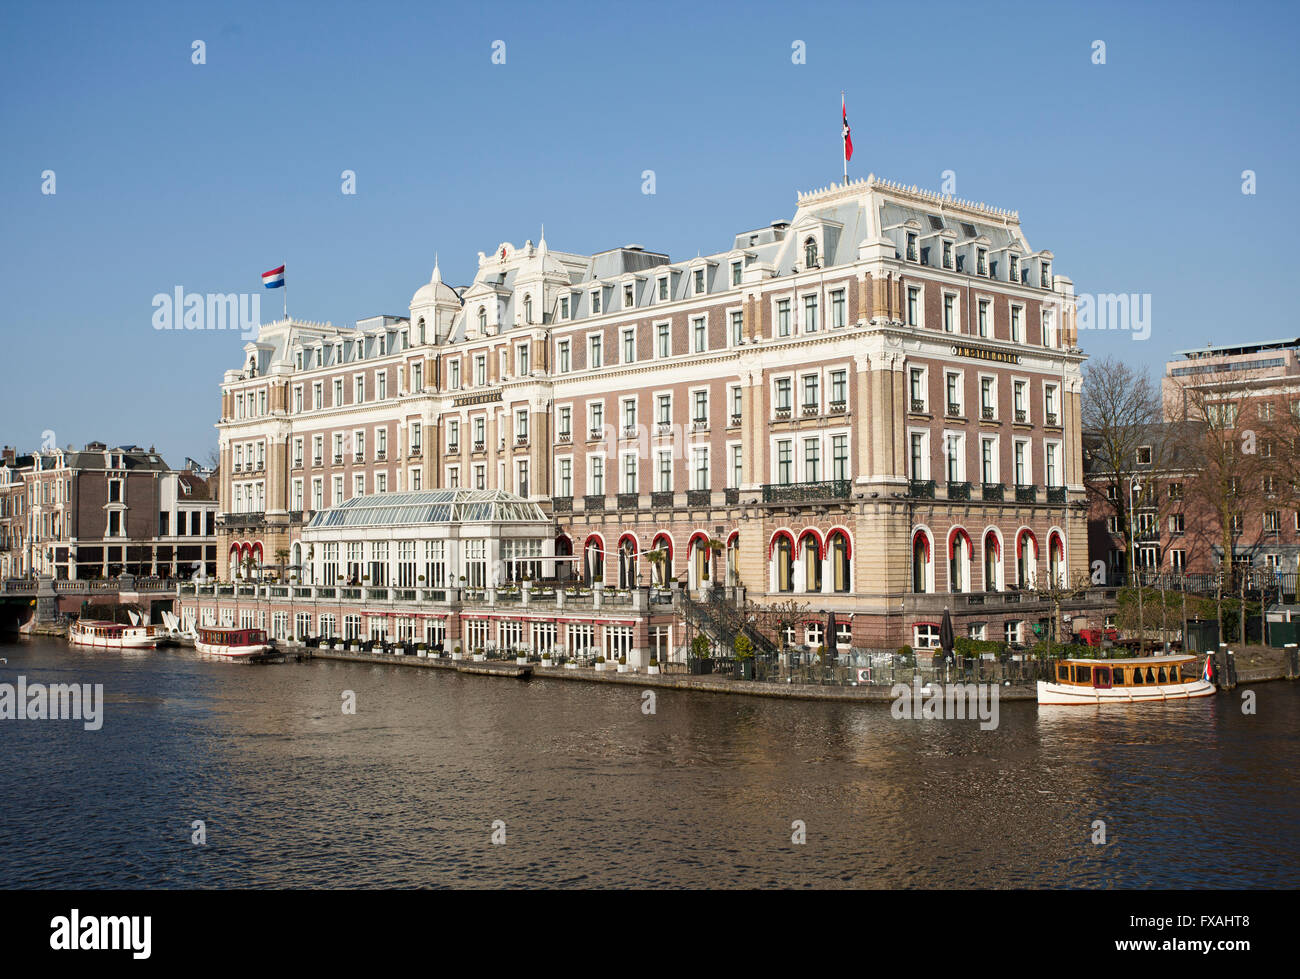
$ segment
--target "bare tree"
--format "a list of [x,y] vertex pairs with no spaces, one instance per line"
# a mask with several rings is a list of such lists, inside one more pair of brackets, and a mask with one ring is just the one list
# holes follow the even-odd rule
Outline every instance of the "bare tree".
[[1111,517],[1112,532],[1123,539],[1127,570],[1133,573],[1136,555],[1131,552],[1133,509],[1144,513],[1143,530],[1159,529],[1162,516],[1160,509],[1168,500],[1157,476],[1166,475],[1175,469],[1179,426],[1166,423],[1160,389],[1151,376],[1119,360],[1109,357],[1085,365],[1081,422],[1088,443],[1091,469],[1088,489],[1094,503]]

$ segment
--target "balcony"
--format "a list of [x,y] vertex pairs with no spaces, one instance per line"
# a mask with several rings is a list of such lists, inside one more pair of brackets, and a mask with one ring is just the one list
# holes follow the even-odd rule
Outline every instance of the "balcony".
[[616,501],[617,509],[621,511],[626,510],[634,510],[638,509],[639,503],[639,494],[635,492],[617,494]]
[[841,414],[847,412],[847,403],[843,400],[829,402],[828,407],[829,412],[833,414]]
[[983,483],[981,487],[981,499],[987,502],[1004,502],[1004,484],[1000,483]]
[[459,453],[459,442],[449,442],[447,448],[447,454],[454,455]]
[[910,404],[910,409],[912,413],[926,413],[926,402],[922,399],[912,398]]
[[949,402],[947,405],[947,417],[961,417],[962,413],[962,408],[959,403]]
[[981,409],[981,419],[987,421],[995,421],[996,417],[995,408],[992,406],[983,406]]
[[295,458],[291,464],[291,469],[298,470],[303,468],[303,458]]
[[571,444],[572,440],[572,433],[569,431],[559,432],[557,439],[557,443],[562,444]]
[[593,441],[597,442],[602,441],[604,436],[603,427],[593,427],[589,431],[588,441]]
[[739,502],[739,488],[726,488],[724,491],[724,500],[727,505],[737,505]]
[[731,414],[729,420],[729,427],[737,427],[741,424],[742,416],[739,414]]
[[804,404],[802,407],[802,414],[805,416],[816,416],[819,412],[819,406],[816,404]]
[[313,458],[313,467],[321,467],[323,464],[323,457],[318,455]]
[[1065,505],[1066,501],[1066,491],[1065,487],[1047,487],[1046,494],[1047,504]]
[[1037,486],[1032,484],[1026,485],[1021,485],[1017,484],[1015,488],[1015,497],[1017,503],[1035,503],[1037,499]]
[[1027,412],[1022,409],[1015,409],[1015,419],[1016,423],[1023,424],[1027,423],[1028,419]]
[[651,493],[651,507],[656,510],[671,508],[674,504],[674,493],[671,491],[657,491]]
[[382,462],[386,461],[386,450],[378,450],[375,455],[375,460],[378,462]]
[[529,439],[527,435],[517,435],[515,439],[515,447],[527,447]]
[[946,488],[946,497],[948,500],[969,501],[971,496],[971,484],[967,481],[958,482],[952,481],[948,481]]
[[356,453],[354,456],[354,464],[363,464],[365,461],[365,457],[364,453]]
[[779,421],[782,420],[787,420],[791,418],[791,407],[779,407],[775,409],[775,419]]
[[670,434],[672,430],[672,426],[671,422],[666,422],[660,421],[656,427],[656,434],[661,436]]
[[605,495],[585,495],[583,499],[584,510],[603,512],[605,509]]
[[637,437],[638,431],[638,426],[634,424],[624,425],[622,429],[622,437],[625,439],[633,439]]
[[573,498],[570,496],[557,496],[552,499],[554,513],[572,513],[573,507]]
[[693,432],[707,431],[709,427],[709,423],[707,419],[697,418],[693,420],[691,428]]
[[911,479],[909,483],[908,495],[914,498],[934,500],[936,496],[936,484],[934,480],[921,480]]
[[710,507],[712,499],[712,494],[710,489],[694,489],[687,491],[687,505],[690,507]]
[[341,453],[338,453],[333,456],[333,465],[337,466],[343,464],[343,457]]
[[1059,427],[1058,417],[1056,413],[1046,413],[1045,423],[1047,427]]
[[485,440],[478,440],[473,443],[473,452],[485,452],[486,444]]
[[852,484],[850,480],[831,480],[814,482],[779,484],[764,484],[762,488],[762,503],[769,504],[819,502],[829,500],[850,498]]
[[416,444],[411,447],[408,457],[410,459],[422,459],[422,445]]

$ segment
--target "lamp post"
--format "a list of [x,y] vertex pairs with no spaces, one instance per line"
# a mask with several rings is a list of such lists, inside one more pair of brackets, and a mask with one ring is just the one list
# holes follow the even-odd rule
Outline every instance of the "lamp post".
[[1142,651],[1144,644],[1144,626],[1143,599],[1136,538],[1137,517],[1134,500],[1134,493],[1140,498],[1142,488],[1139,480],[1135,476],[1130,483],[1130,518],[1131,552],[1132,556],[1131,565],[1137,585],[1139,612],[1139,655]]

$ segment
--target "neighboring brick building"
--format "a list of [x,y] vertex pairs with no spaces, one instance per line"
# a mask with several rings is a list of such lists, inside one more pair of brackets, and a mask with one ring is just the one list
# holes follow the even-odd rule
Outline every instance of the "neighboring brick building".
[[961,633],[1020,640],[1045,609],[1033,586],[1087,568],[1086,521],[1079,422],[1080,364],[1071,281],[1054,273],[1052,252],[1029,247],[1015,214],[871,179],[800,195],[794,218],[737,234],[727,250],[678,263],[634,244],[589,256],[552,251],[544,239],[480,254],[474,282],[458,291],[434,275],[411,299],[409,317],[380,316],[350,328],[295,321],[266,324],[221,385],[219,550],[222,578],[246,558],[268,565],[282,549],[307,577],[320,570],[302,544],[310,516],[360,495],[444,489],[503,490],[542,504],[555,522],[544,552],[548,575],[573,563],[618,588],[660,576],[646,556],[659,550],[692,594],[707,576],[764,603],[796,599],[813,607],[806,637],[815,639],[829,609],[841,615],[857,647],[934,643],[944,606],[951,606]]
[[5,552],[6,575],[19,576],[32,573],[63,578],[104,578],[128,572],[141,576],[215,574],[215,501],[210,498],[207,482],[190,471],[172,471],[156,452],[135,446],[108,447],[102,443],[89,443],[83,451],[53,449],[11,459],[6,449],[6,464],[0,471],[0,506],[12,516],[0,523],[0,532],[8,546]]

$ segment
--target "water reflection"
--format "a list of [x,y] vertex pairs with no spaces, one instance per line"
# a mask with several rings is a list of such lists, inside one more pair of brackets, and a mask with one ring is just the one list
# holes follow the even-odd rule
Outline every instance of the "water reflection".
[[[1038,708],[1031,703],[1002,703],[999,729],[983,733],[975,722],[893,721],[886,706],[764,700],[658,691],[656,713],[644,715],[639,689],[547,680],[517,682],[368,664],[314,663],[263,667],[201,660],[192,654],[166,650],[129,657],[39,641],[6,647],[2,679],[105,683],[105,729],[93,734],[71,725],[0,722],[6,761],[0,779],[6,805],[0,824],[0,886],[1033,886],[1294,886],[1297,836],[1293,766],[1300,689],[1280,682],[1259,687],[1259,713],[1247,718],[1227,696],[1139,709]],[[188,843],[193,819],[207,822],[208,846]],[[507,846],[488,843],[494,819],[507,822]],[[1088,842],[1094,819],[1106,820],[1108,845]],[[356,694],[356,716],[340,711],[344,690]],[[806,825],[807,844],[790,843],[795,820]]]

